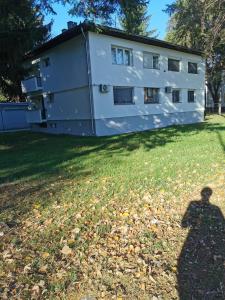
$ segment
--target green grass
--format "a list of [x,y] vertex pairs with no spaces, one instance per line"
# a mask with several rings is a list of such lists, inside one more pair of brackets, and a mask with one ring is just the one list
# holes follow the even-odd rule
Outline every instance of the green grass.
[[[22,299],[30,299],[32,293],[47,299],[80,299],[78,295],[89,294],[104,298],[121,295],[133,299],[161,295],[163,299],[176,299],[176,272],[173,271],[186,234],[178,225],[189,201],[193,200],[193,195],[198,195],[204,186],[209,185],[216,191],[223,184],[225,144],[225,118],[217,116],[209,117],[206,123],[196,125],[178,126],[147,132],[100,138],[89,137],[57,136],[27,132],[0,134],[0,205],[1,221],[9,225],[4,233],[1,251],[4,257],[0,260],[1,292],[11,299],[22,295]],[[153,280],[146,282],[147,274],[145,255],[150,255],[153,262],[152,273]],[[138,258],[143,260],[142,266],[135,265],[134,272],[126,272],[127,266],[122,267],[121,256],[126,264],[133,264]],[[72,250],[72,255],[65,255],[60,252],[64,245],[69,245]],[[121,232],[121,226],[134,229],[128,234],[129,240]],[[154,265],[154,257],[158,257],[160,273]],[[39,272],[42,265],[47,265],[47,272]],[[151,223],[152,218],[159,219],[161,223]],[[79,233],[73,234],[73,228],[79,228]],[[219,205],[222,196],[214,199]],[[41,257],[44,252],[49,254],[48,258]],[[134,251],[132,247],[141,248]]]

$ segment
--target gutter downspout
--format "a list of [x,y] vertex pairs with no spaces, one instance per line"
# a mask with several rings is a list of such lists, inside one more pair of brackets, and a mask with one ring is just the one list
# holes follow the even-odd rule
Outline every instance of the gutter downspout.
[[81,27],[81,31],[85,41],[86,56],[87,66],[88,79],[89,95],[90,108],[91,120],[92,134],[95,135],[96,135],[95,130],[94,113],[93,95],[92,88],[92,84],[91,69],[90,58],[89,43],[88,39],[86,37],[82,25]]

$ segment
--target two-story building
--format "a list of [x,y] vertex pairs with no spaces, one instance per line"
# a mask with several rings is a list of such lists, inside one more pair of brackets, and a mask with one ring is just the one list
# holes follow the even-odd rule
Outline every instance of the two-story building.
[[33,129],[51,133],[66,133],[78,135],[95,135],[99,136],[146,130],[177,124],[185,124],[202,122],[204,118],[205,95],[205,64],[200,51],[179,46],[156,39],[129,34],[117,29],[85,23],[72,27],[70,22],[70,28],[51,40],[29,53],[26,57],[26,64],[32,64],[36,74],[22,82],[22,87],[30,103],[27,118]]

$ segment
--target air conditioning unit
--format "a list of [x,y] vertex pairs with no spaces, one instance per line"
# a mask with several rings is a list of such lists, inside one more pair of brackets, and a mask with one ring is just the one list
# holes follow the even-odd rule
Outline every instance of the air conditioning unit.
[[108,85],[103,84],[102,83],[99,87],[100,92],[103,93],[108,93],[109,92],[109,88]]
[[165,88],[165,93],[172,93],[172,87],[168,86],[166,87]]

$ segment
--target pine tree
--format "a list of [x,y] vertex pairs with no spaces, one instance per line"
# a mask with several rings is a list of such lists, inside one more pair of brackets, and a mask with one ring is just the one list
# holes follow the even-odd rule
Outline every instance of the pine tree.
[[48,37],[48,29],[43,24],[43,15],[40,9],[42,3],[37,1],[27,0],[20,1],[14,0],[0,0],[0,78],[0,92],[9,99],[21,100],[23,98],[21,88],[21,81],[26,74],[26,71],[23,67],[23,62],[24,54],[47,39]]
[[127,33],[134,34],[151,35],[155,33],[155,30],[151,31],[148,31],[149,21],[150,23],[150,17],[147,12],[148,8],[149,0],[110,0],[108,1],[96,0],[76,1],[70,0],[63,0],[71,4],[71,8],[69,12],[71,15],[75,15],[84,18],[84,19],[107,25],[115,25],[115,18],[119,18],[122,27]]
[[155,33],[155,31],[148,31],[149,21],[150,23],[150,17],[147,12],[148,8],[148,5],[149,1],[144,1],[134,0],[124,1],[120,1],[120,3],[121,17],[120,17],[122,28],[127,32],[131,34],[143,35],[147,36],[151,35]]

